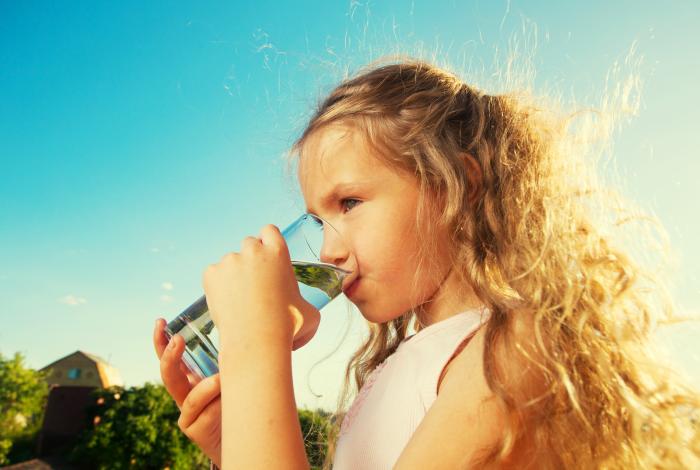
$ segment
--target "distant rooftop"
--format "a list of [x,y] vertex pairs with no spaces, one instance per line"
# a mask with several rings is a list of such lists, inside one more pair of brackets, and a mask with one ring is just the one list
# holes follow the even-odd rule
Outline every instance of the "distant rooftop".
[[86,352],[79,350],[76,351],[61,358],[49,364],[41,369],[42,370],[46,369],[55,364],[67,358],[76,354],[80,354],[86,357],[95,363],[99,363],[111,366],[111,364],[99,356],[91,353]]
[[41,371],[48,371],[47,381],[50,385],[69,386],[87,386],[105,388],[116,385],[120,386],[124,384],[118,369],[111,365],[99,356],[93,354],[78,350],[59,359],[42,368]]

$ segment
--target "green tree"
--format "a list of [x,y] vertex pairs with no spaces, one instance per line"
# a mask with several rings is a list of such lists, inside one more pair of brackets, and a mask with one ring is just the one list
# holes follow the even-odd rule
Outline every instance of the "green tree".
[[174,402],[162,386],[147,383],[143,386],[126,389],[119,387],[98,390],[94,393],[95,404],[86,411],[89,421],[88,428],[83,433],[72,455],[73,460],[78,463],[89,464],[90,468],[104,469],[143,468],[153,469],[157,468],[184,469],[208,468],[208,459],[180,430],[177,424],[179,411]]
[[[174,402],[162,386],[147,383],[143,386],[126,389],[119,387],[94,391],[94,405],[87,409],[88,426],[81,436],[71,458],[77,463],[86,465],[90,468],[107,469],[169,468],[174,470],[183,469],[208,468],[209,460],[180,430],[177,424],[179,412]],[[320,468],[325,457],[330,413],[320,410],[299,409],[298,414],[304,438],[307,456],[313,468]]]
[[298,414],[301,426],[307,456],[311,465],[312,469],[321,468],[326,454],[327,446],[327,439],[330,426],[330,418],[331,414],[320,409],[314,411],[302,409],[298,409]]
[[43,374],[26,366],[24,362],[24,356],[20,353],[15,353],[14,357],[6,359],[0,353],[0,464],[10,463],[9,456],[10,452],[17,453],[18,444],[32,452],[35,438],[40,427],[48,391],[48,386]]

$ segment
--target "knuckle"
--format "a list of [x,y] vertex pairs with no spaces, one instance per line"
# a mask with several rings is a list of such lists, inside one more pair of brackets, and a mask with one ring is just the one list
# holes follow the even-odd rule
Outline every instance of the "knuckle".
[[179,418],[177,423],[179,428],[183,433],[189,437],[188,432],[188,427],[185,425],[182,413]]
[[276,254],[280,255],[284,255],[289,253],[289,250],[285,240],[282,238],[280,238],[279,241],[273,244],[274,249]]
[[235,261],[236,257],[236,253],[230,252],[222,256],[221,260],[221,264],[227,264]]
[[216,265],[212,264],[210,264],[204,271],[202,275],[202,282],[203,286],[207,286],[211,277],[214,275],[216,269]]
[[262,233],[266,233],[271,238],[278,238],[282,235],[281,234],[278,227],[272,224],[266,224],[261,231]]
[[214,264],[209,264],[205,269],[203,274],[205,275],[203,276],[210,276],[214,273],[216,269],[216,265]]
[[243,245],[249,248],[254,248],[259,246],[260,244],[260,239],[259,239],[255,237],[249,236],[245,238],[244,239],[242,243]]
[[187,395],[184,400],[183,400],[181,409],[183,410],[183,415],[185,410],[188,410],[192,408],[192,401],[191,394],[189,395]]

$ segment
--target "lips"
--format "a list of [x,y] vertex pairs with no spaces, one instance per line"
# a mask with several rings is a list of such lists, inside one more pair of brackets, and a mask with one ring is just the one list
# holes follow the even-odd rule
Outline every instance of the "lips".
[[358,287],[360,278],[358,277],[357,277],[352,280],[345,286],[343,290],[344,294],[348,297],[352,297]]

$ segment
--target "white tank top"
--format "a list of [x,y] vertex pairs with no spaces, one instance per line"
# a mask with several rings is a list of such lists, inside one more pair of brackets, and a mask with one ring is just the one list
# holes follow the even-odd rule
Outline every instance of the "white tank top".
[[392,468],[424,416],[437,397],[438,382],[443,369],[461,343],[471,335],[488,319],[489,313],[487,309],[473,309],[455,315],[431,325],[408,337],[401,342],[396,351],[372,371],[351,406],[342,422],[333,463],[333,470],[388,470]]

